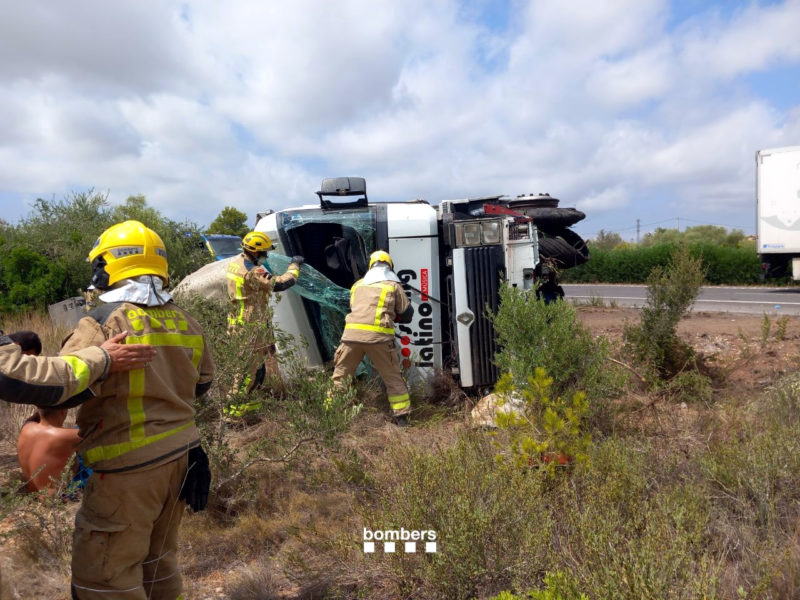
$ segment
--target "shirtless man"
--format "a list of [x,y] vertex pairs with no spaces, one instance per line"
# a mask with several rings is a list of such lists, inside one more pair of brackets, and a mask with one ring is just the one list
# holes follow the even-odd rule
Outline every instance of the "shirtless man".
[[24,423],[18,439],[18,459],[23,472],[27,480],[27,490],[36,491],[56,486],[67,463],[79,444],[78,429],[62,427],[67,415],[67,409],[51,408],[39,408],[37,412]]

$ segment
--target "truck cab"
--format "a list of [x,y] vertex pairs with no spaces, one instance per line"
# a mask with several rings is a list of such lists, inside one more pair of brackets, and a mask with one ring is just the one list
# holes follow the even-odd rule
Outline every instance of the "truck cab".
[[435,206],[423,200],[404,202],[372,202],[368,199],[365,179],[357,177],[325,178],[317,194],[319,203],[258,215],[255,229],[271,236],[276,254],[305,256],[305,262],[325,277],[331,289],[317,289],[321,302],[295,294],[285,294],[275,306],[274,321],[279,328],[308,342],[308,363],[320,365],[332,360],[342,332],[349,294],[343,293],[366,273],[370,253],[380,249],[388,251],[394,260],[395,270],[414,308],[413,322],[395,326],[401,363],[410,384],[428,382],[438,370],[448,370],[464,389],[483,389],[495,384],[499,374],[493,361],[496,348],[495,334],[487,311],[497,311],[501,284],[534,290],[539,259],[537,230],[531,218],[514,210],[515,199],[498,196],[443,201]]
[[230,257],[235,256],[241,252],[241,246],[242,238],[236,235],[218,234],[201,234],[204,243],[214,260],[220,261]]

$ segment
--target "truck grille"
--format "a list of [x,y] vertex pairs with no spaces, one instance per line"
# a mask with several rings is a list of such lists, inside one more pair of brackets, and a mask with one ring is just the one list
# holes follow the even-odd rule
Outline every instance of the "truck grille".
[[494,362],[496,347],[494,329],[490,320],[487,316],[487,309],[496,314],[499,302],[499,289],[501,277],[505,274],[502,246],[485,246],[479,247],[465,248],[465,265],[467,276],[467,293],[469,307],[477,317],[470,330],[470,339],[472,347],[472,358],[473,382],[475,386],[493,385],[499,377],[499,371]]

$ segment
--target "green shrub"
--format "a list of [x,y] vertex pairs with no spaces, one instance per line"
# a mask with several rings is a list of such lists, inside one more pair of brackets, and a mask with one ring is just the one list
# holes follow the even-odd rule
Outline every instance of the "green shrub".
[[529,590],[522,596],[518,596],[506,591],[502,592],[496,596],[493,597],[489,600],[589,600],[586,595],[575,591],[573,582],[563,571],[547,572],[544,577],[544,587],[540,590]]
[[700,260],[692,257],[686,246],[680,246],[674,251],[667,268],[655,267],[648,277],[647,300],[641,312],[639,325],[628,324],[624,330],[624,337],[627,348],[638,362],[643,365],[651,378],[655,376],[666,379],[685,369],[693,356],[693,350],[677,336],[677,325],[681,318],[686,314],[698,295],[704,280],[704,271]]
[[[438,550],[435,554],[383,554],[367,555],[357,568],[361,574],[360,588],[368,592],[369,597],[465,600],[511,587],[520,578],[545,570],[551,523],[548,507],[542,496],[547,479],[542,472],[518,468],[494,460],[492,446],[481,433],[464,432],[453,446],[437,446],[428,451],[406,446],[392,448],[391,462],[377,478],[380,504],[373,508],[361,506],[365,526],[372,530],[398,530],[402,527],[436,531]],[[378,589],[384,590],[382,595],[374,593]]]
[[5,225],[0,232],[0,245],[3,249],[0,265],[0,310],[9,312],[45,308],[49,304],[77,295],[88,286],[92,269],[86,259],[97,237],[107,228],[116,223],[129,219],[138,219],[161,235],[167,250],[170,281],[175,283],[207,262],[207,253],[199,236],[199,227],[189,222],[180,224],[163,217],[156,209],[147,206],[144,196],[129,197],[124,204],[111,208],[106,195],[90,190],[84,193],[74,193],[61,201],[37,199],[30,215],[15,226]]
[[679,373],[669,380],[664,387],[663,391],[670,396],[672,400],[689,404],[696,403],[710,403],[713,397],[713,392],[710,379],[697,371],[684,371]]
[[[192,314],[202,325],[215,362],[215,381],[207,395],[198,402],[197,422],[211,463],[214,480],[212,503],[221,514],[232,514],[254,499],[259,487],[253,485],[251,468],[259,464],[283,464],[298,458],[308,450],[321,451],[335,447],[341,434],[357,415],[361,408],[355,401],[355,389],[331,390],[330,373],[305,366],[304,350],[290,337],[278,330],[272,331],[268,324],[271,317],[269,310],[263,321],[248,323],[230,332],[227,328],[228,306],[195,295],[176,298],[176,302]],[[265,339],[274,339],[278,348],[278,361],[283,376],[273,379],[267,378],[264,387],[248,393],[241,382],[256,354],[253,349]],[[241,443],[243,428],[257,425],[268,426],[270,433]],[[232,404],[255,403],[256,409],[240,417],[228,417],[228,409]]]
[[[645,283],[650,272],[657,267],[667,268],[671,256],[678,245],[675,241],[648,246],[625,245],[609,250],[592,248],[591,259],[586,263],[574,268],[564,270],[561,275],[562,282],[585,283],[599,282],[610,283]],[[756,284],[761,282],[760,260],[754,248],[750,246],[740,246],[721,245],[710,243],[686,242],[692,256],[700,259],[705,270],[707,283],[715,285]]]
[[[551,396],[550,391],[553,381],[542,368],[536,368],[534,376],[530,377],[525,388],[514,388],[510,374],[503,375],[497,385],[497,394],[507,402],[515,395],[522,398],[523,404],[521,412],[498,413],[495,420],[500,430],[505,430],[511,438],[507,446],[511,461],[516,467],[538,466],[553,475],[561,468],[575,462],[580,463],[588,461],[588,451],[591,444],[591,436],[586,431],[586,416],[588,412],[588,405],[584,393],[576,391],[570,400]],[[497,458],[504,459],[506,452],[506,442],[496,444],[502,451]]]
[[571,396],[576,391],[584,391],[593,411],[600,409],[598,401],[618,393],[623,381],[619,370],[607,360],[609,350],[607,341],[602,338],[596,339],[578,320],[576,309],[567,302],[546,303],[523,290],[504,286],[500,291],[501,300],[497,313],[492,318],[499,346],[495,361],[502,371],[511,374],[513,388],[524,389],[539,366],[553,379],[551,393],[554,397]]

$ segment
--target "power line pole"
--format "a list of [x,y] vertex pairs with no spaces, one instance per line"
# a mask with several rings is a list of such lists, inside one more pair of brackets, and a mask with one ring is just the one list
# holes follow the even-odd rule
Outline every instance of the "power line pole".
[[641,219],[637,218],[636,223],[636,243],[639,244],[640,238],[640,220]]

